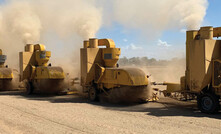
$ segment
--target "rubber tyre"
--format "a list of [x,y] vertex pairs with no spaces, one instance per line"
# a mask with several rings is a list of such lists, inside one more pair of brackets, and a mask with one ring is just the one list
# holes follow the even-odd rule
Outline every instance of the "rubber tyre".
[[88,92],[88,96],[90,100],[91,101],[99,101],[98,90],[95,88],[90,88]]
[[26,94],[29,95],[33,94],[33,90],[34,90],[32,82],[27,82],[26,85]]
[[198,95],[197,99],[197,103],[199,110],[203,113],[211,114],[216,113],[220,110],[219,97],[216,95],[212,93],[205,93]]

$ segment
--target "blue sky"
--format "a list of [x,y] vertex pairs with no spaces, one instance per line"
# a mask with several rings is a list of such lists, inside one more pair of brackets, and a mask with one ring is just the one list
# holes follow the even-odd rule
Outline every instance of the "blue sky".
[[[121,25],[117,23],[113,23],[110,27],[103,26],[101,28],[97,34],[97,38],[110,38],[114,40],[116,44],[116,46],[122,48],[121,57],[125,56],[128,57],[141,57],[146,56],[149,58],[166,59],[170,59],[176,57],[185,57],[185,32],[181,32],[180,30],[167,30],[162,32],[161,35],[153,39],[149,39],[149,38],[142,35],[140,31],[135,29],[127,29],[125,28]],[[216,27],[221,26],[220,8],[221,4],[221,0],[209,0],[209,5],[207,9],[207,13],[202,24],[202,26],[210,25]],[[158,45],[159,42],[168,47],[163,47]],[[0,3],[4,3],[4,0],[0,0]]]

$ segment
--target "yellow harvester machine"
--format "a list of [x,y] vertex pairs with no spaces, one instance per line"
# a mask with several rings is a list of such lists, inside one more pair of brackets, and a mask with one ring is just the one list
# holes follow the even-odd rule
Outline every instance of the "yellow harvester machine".
[[58,93],[62,91],[62,83],[64,79],[64,73],[62,68],[60,67],[52,67],[51,64],[48,65],[49,58],[51,57],[51,52],[45,50],[45,46],[41,44],[39,44],[33,45],[29,44],[25,46],[25,52],[20,52],[19,54],[20,62],[20,72],[21,76],[20,77],[20,81],[24,81],[26,86],[26,93],[28,94],[32,94],[33,92],[50,93]]
[[0,90],[8,90],[12,88],[12,85],[13,73],[12,69],[11,69],[4,65],[5,62],[7,58],[7,56],[2,54],[2,50],[0,48]]
[[107,95],[109,90],[116,88],[120,90],[121,87],[133,87],[135,91],[137,87],[145,88],[148,84],[148,79],[144,72],[142,70],[135,68],[119,68],[117,63],[121,52],[120,48],[115,48],[115,44],[113,40],[109,39],[89,39],[89,41],[84,41],[84,48],[81,48],[81,86],[83,87],[83,91],[88,92],[89,98],[90,100],[94,101],[99,99],[99,94],[103,92]]
[[165,95],[168,96],[175,92],[180,93],[187,99],[193,99],[197,98],[198,107],[202,112],[207,113],[212,113],[217,112],[220,108],[221,84],[221,40],[214,39],[214,37],[221,37],[221,28],[205,27],[201,27],[200,30],[196,30],[188,31],[186,33],[186,67],[185,76],[181,77],[181,83],[179,84],[167,83],[163,83],[168,86],[166,91],[164,91]]

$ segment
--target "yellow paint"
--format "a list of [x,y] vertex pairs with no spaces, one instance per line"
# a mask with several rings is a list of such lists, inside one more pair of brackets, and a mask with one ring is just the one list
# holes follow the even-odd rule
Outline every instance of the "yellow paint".
[[[139,69],[135,68],[118,68],[117,65],[121,52],[120,48],[115,48],[115,44],[113,40],[109,39],[89,39],[89,41],[84,41],[84,46],[81,50],[81,84],[84,88],[93,86],[95,84],[101,89],[111,89],[115,87],[126,86],[147,86],[148,84],[148,79],[145,74],[144,72]],[[100,46],[106,46],[104,47],[98,47]]]
[[[214,90],[217,95],[221,95],[221,86],[220,88],[221,83],[218,79],[220,78],[218,77],[215,79],[219,82],[215,84],[219,85],[218,86],[214,86],[214,70],[215,68],[213,63],[216,61],[220,62],[221,60],[221,50],[220,43],[221,45],[221,40],[216,39],[212,37],[220,37],[221,35],[221,27],[214,28],[212,27],[201,27],[200,30],[188,31],[187,30],[186,39],[186,67],[185,76],[181,77],[180,82],[181,80],[180,84],[172,83],[165,83],[166,86],[167,84],[167,91],[168,93],[180,91],[185,91],[193,93],[200,93],[203,89],[208,87],[212,83]],[[221,71],[219,66],[217,66],[218,71],[217,72]]]
[[217,28],[213,28],[213,37],[221,37],[221,27],[215,27]]
[[1,48],[0,51],[0,79],[7,79],[12,80],[14,76],[13,75],[12,69],[8,68],[6,68],[4,64],[5,64],[6,56],[7,55],[3,55]]
[[174,83],[164,82],[164,85],[168,86],[167,87],[166,92],[167,90],[167,93],[177,92],[181,91],[181,85],[178,83]]
[[13,79],[14,75],[13,77],[13,73],[11,69],[9,68],[0,68],[0,79]]
[[[60,67],[54,67],[48,66],[48,62],[51,56],[51,52],[50,51],[46,51],[45,47],[43,44],[39,44],[33,45],[28,44],[25,48],[25,52],[21,52],[20,55],[20,65],[21,81],[25,80],[25,79],[29,80],[33,80],[50,79],[64,79],[65,77],[63,69]],[[32,53],[32,48],[34,48],[33,52]]]
[[36,61],[39,67],[40,66],[47,66],[47,64],[51,56],[51,52],[49,51],[36,51],[35,54]]

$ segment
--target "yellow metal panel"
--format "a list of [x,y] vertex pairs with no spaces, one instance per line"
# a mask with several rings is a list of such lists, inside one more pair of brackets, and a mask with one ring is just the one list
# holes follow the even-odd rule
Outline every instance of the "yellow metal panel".
[[104,66],[107,67],[115,67],[117,62],[118,62],[120,54],[121,53],[120,48],[102,48],[102,58],[104,62]]
[[200,39],[213,39],[213,27],[209,26],[205,27],[201,27],[199,31],[200,37]]
[[99,39],[98,41],[98,45],[101,46],[106,46],[106,48],[115,48],[115,44],[113,40],[111,39]]
[[84,42],[84,48],[88,48],[89,46],[89,42],[90,41],[86,40]]
[[168,93],[177,92],[181,91],[181,85],[178,83],[165,83],[163,84],[168,86],[167,87],[166,92]]
[[32,44],[27,44],[25,47],[25,52],[34,52],[34,45]]
[[221,27],[215,27],[217,28],[213,28],[213,37],[220,37],[221,35]]
[[137,68],[124,68],[125,72],[127,72],[132,81],[132,85],[136,86],[141,85],[148,85],[148,80],[146,74],[141,70]]
[[215,89],[216,93],[216,94],[221,95],[221,71],[220,73],[221,67],[221,62],[220,57],[219,59],[213,60],[213,67],[212,71],[213,69],[212,74],[212,84]]
[[37,67],[36,69],[36,73],[35,77],[36,75],[35,79],[48,79],[49,77],[49,72],[47,67]]
[[212,61],[213,59],[217,59],[219,57],[221,49],[220,50],[220,46],[218,42],[219,41],[213,40],[205,40],[205,76],[204,76],[201,88],[203,88],[209,84],[211,83],[212,79],[212,69],[213,71],[212,67],[213,65]]
[[0,68],[0,79],[12,79],[13,78],[13,74],[12,69],[8,68]]
[[51,52],[49,51],[38,51],[34,53],[36,54],[35,55],[36,61],[38,66],[47,66],[47,64],[51,56]]
[[187,43],[189,41],[191,41],[195,39],[197,34],[198,34],[198,30],[193,30],[191,31],[187,31],[186,34],[186,39]]
[[81,85],[84,85],[86,81],[87,71],[88,73],[87,66],[87,53],[86,49],[80,49],[80,60],[81,64],[80,65],[81,69],[80,67],[81,71]]
[[180,78],[181,90],[186,90],[187,86],[186,88],[186,77],[184,76]]
[[99,48],[81,48],[81,85],[86,85],[90,83],[95,77],[95,63],[100,63],[102,62],[101,57],[101,51],[99,51]]
[[139,69],[133,68],[125,68],[127,69],[121,68],[106,68],[104,74],[104,75],[101,82],[107,84],[112,84],[116,86],[121,86],[119,85],[128,86],[139,86],[148,85],[148,80],[144,72]]
[[106,83],[117,84],[115,85],[119,84],[117,82],[117,76],[116,75],[117,71],[113,69],[107,69],[106,67],[104,74],[104,75],[101,82]]
[[64,79],[65,77],[63,69],[60,67],[47,67],[49,72],[49,79]]
[[32,54],[32,52],[20,52],[19,55],[19,61],[20,71],[21,77],[20,81],[22,81],[22,80],[30,78],[31,74],[31,68],[29,64],[32,57],[33,52]]
[[90,38],[89,41],[89,48],[98,48],[98,39],[94,38]]
[[38,51],[37,50],[41,51],[45,51],[46,50],[44,45],[42,44],[38,44],[34,45],[34,51]]
[[194,40],[190,42],[189,54],[190,55],[189,62],[189,66],[188,64],[189,69],[187,73],[186,80],[187,78],[187,84],[191,91],[198,92],[200,91],[209,84],[210,84],[212,76],[212,59],[215,59],[219,57],[221,49],[220,48],[220,41],[212,40]]
[[63,69],[59,67],[37,67],[36,70],[36,75],[35,79],[64,79],[65,76],[64,75]]
[[197,91],[201,90],[202,82],[205,75],[206,70],[205,69],[205,40],[192,40],[194,41],[191,41],[189,48],[190,46],[189,52],[190,56],[189,63],[189,81],[188,85],[192,91]]
[[102,67],[98,64],[96,64],[95,67],[95,78],[94,78],[96,83],[100,82],[101,79],[104,73],[105,69],[106,68]]
[[186,34],[186,76],[187,80],[186,78],[187,83],[190,83],[190,74],[189,70],[190,72],[190,66],[189,68],[190,64],[189,59],[191,59],[190,54],[190,50],[191,52],[190,46],[191,44],[190,43],[195,39],[197,34],[198,34],[198,30],[194,30],[190,31],[187,31]]

